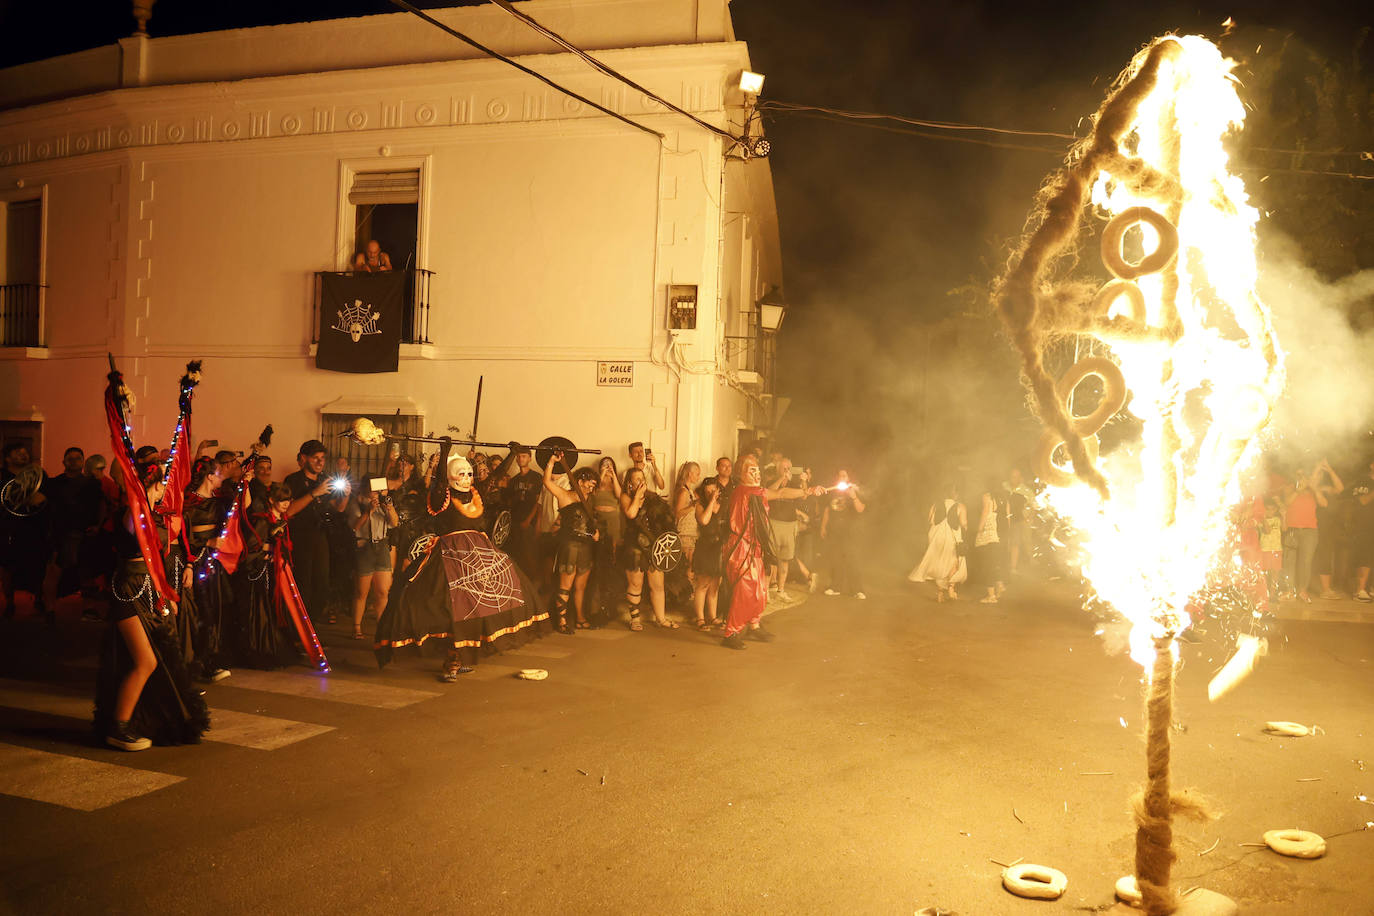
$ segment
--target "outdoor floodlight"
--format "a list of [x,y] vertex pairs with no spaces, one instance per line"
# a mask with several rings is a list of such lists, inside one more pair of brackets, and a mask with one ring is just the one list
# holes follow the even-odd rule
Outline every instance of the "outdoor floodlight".
[[740,79],[739,87],[743,93],[749,96],[756,96],[761,93],[762,88],[765,78],[763,74],[747,70],[742,70]]
[[752,154],[756,157],[761,158],[765,158],[771,153],[771,143],[767,138],[760,137],[752,140]]

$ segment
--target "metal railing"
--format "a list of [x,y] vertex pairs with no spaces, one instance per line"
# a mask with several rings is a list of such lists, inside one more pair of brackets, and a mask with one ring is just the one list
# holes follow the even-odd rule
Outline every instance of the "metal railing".
[[[400,342],[404,344],[431,344],[428,332],[430,304],[430,281],[434,274],[431,270],[415,268],[404,271],[406,277],[403,301],[407,304],[403,310]],[[339,276],[350,276],[353,272],[340,272],[318,271],[314,275],[311,334],[311,344],[318,344],[323,278],[328,275]]]
[[0,284],[0,347],[42,347],[40,322],[41,314],[41,295],[42,285],[35,283]]

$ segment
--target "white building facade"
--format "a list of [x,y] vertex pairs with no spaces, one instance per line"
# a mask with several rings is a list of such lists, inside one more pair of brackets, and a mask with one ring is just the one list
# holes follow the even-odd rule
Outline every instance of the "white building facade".
[[[600,73],[493,5],[432,12],[438,19],[578,93],[665,135],[663,141],[608,117],[405,13],[167,38],[134,37],[107,47],[0,71],[0,198],[5,256],[0,321],[0,437],[33,439],[50,471],[68,445],[108,452],[100,394],[110,352],[135,390],[134,439],[139,444],[166,445],[175,418],[176,382],[189,358],[205,361],[193,433],[242,449],[270,421],[280,477],[303,439],[329,437],[358,415],[400,431],[470,434],[479,376],[483,391],[478,439],[533,442],[556,434],[623,459],[627,442],[643,439],[669,475],[680,460],[712,461],[767,430],[774,416],[769,343],[759,325],[760,300],[781,285],[776,209],[767,161],[738,158],[729,141]],[[750,67],[746,46],[734,40],[726,0],[528,0],[520,9],[625,75],[703,120],[737,134],[747,115],[738,77]],[[397,268],[411,273],[398,372],[354,375],[315,368],[317,272],[347,270],[369,237],[379,238]]]

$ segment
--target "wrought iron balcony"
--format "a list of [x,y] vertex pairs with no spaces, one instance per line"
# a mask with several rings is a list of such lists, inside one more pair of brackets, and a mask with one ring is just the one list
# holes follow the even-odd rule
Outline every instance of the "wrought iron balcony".
[[[434,274],[430,269],[411,268],[402,272],[406,275],[404,302],[408,304],[403,311],[400,343],[405,344],[430,344],[428,330],[430,281]],[[311,334],[311,344],[318,344],[323,278],[328,275],[339,276],[351,276],[353,272],[331,272],[322,271],[314,273]]]
[[43,347],[40,323],[41,313],[41,285],[36,283],[16,283],[0,285],[0,347]]

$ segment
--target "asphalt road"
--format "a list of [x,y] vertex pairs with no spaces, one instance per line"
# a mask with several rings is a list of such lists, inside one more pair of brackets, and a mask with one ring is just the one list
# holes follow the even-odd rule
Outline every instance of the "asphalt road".
[[[88,700],[98,625],[64,618],[55,636],[30,617],[0,624],[0,908],[15,913],[908,913],[935,906],[963,915],[1091,912],[1111,905],[1114,880],[1130,871],[1134,842],[1127,801],[1143,776],[1140,669],[1126,657],[1108,655],[1070,593],[1027,583],[998,605],[936,604],[915,588],[878,588],[867,601],[817,596],[769,616],[778,641],[737,653],[690,629],[631,634],[621,628],[541,639],[527,655],[497,657],[453,687],[435,682],[436,657],[405,654],[383,673],[341,627],[326,634],[336,674],[323,683],[301,670],[264,676],[244,671],[208,690],[222,740],[129,754],[96,747],[79,715]],[[1354,797],[1374,794],[1374,626],[1285,620],[1255,675],[1218,704],[1206,702],[1206,680],[1225,657],[1216,644],[1187,647],[1178,686],[1173,782],[1202,791],[1221,814],[1212,824],[1177,827],[1177,887],[1203,886],[1232,896],[1245,914],[1371,914],[1373,907],[1374,809]],[[1001,889],[999,864],[1020,859],[1065,871],[1069,889],[1058,902],[1020,900]],[[1304,827],[1331,837],[1320,860],[1287,859],[1255,846],[1265,829]],[[1273,718],[1321,725],[1317,737],[1281,740],[1260,731]],[[508,676],[519,667],[547,668],[549,679],[531,683]]]

